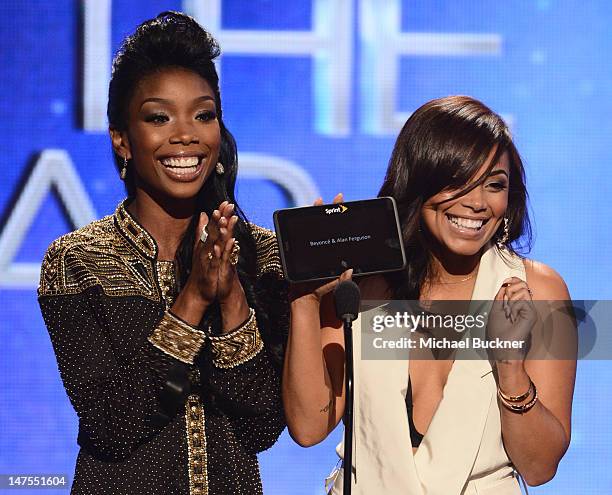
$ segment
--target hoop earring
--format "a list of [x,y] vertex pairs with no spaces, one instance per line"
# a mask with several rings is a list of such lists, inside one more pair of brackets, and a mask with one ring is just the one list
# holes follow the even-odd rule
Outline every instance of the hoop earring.
[[217,162],[216,166],[215,167],[216,173],[219,175],[223,175],[225,170],[223,165],[221,162]]
[[125,180],[127,173],[128,160],[127,155],[125,158],[124,156],[124,161],[123,166],[120,172],[120,176],[121,180]]
[[498,239],[497,244],[496,242],[497,246],[500,250],[504,249],[507,249],[507,244],[509,236],[509,221],[507,217],[504,217],[504,224],[503,233],[500,239]]

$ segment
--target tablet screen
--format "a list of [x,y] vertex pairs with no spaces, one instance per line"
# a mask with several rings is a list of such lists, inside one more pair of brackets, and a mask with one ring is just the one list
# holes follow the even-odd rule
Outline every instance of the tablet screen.
[[337,204],[285,209],[276,211],[274,217],[276,231],[286,278],[293,282],[337,277],[348,268],[353,268],[354,276],[398,270],[405,268],[405,258],[400,233],[395,203],[392,198],[377,198],[375,199],[349,202]]

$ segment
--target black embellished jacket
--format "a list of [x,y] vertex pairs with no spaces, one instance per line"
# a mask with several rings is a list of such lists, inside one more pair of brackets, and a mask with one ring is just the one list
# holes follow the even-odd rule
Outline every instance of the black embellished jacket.
[[172,315],[169,310],[176,295],[174,262],[157,260],[157,246],[151,236],[132,218],[121,203],[115,213],[52,242],[43,261],[38,299],[55,351],[62,380],[79,420],[78,443],[80,447],[72,490],[76,494],[234,494],[256,494],[262,491],[256,454],[272,446],[285,427],[280,390],[280,371],[260,333],[258,322],[265,321],[271,335],[286,335],[288,322],[287,290],[282,275],[274,233],[251,224],[257,247],[258,273],[254,283],[260,311],[252,311],[246,323],[227,334],[219,335],[191,326]]

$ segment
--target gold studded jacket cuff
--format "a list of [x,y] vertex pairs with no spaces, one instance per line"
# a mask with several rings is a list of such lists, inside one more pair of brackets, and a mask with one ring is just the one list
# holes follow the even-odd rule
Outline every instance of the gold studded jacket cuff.
[[153,332],[148,338],[149,342],[165,353],[186,364],[193,364],[194,358],[199,352],[206,338],[205,333],[195,328],[178,318],[168,311],[166,311],[159,324]]
[[247,320],[240,326],[227,334],[210,336],[213,362],[216,367],[226,369],[235,367],[248,361],[257,355],[263,348],[264,344],[257,326],[257,322],[254,309],[250,308]]

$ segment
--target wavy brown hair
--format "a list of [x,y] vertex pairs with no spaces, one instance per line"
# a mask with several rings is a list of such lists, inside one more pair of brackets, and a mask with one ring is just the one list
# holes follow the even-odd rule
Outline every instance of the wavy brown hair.
[[[502,118],[481,102],[468,96],[450,96],[430,101],[415,111],[404,125],[396,141],[383,184],[378,196],[390,196],[396,199],[408,264],[405,272],[388,275],[388,281],[393,289],[394,297],[400,299],[418,299],[422,286],[430,275],[431,254],[422,232],[422,207],[428,199],[446,189],[458,189],[453,199],[462,196],[481,184],[504,153],[508,153],[510,168],[508,206],[505,214],[509,222],[508,249],[515,253],[528,251],[531,245],[532,233],[527,207],[528,194],[526,189],[523,163],[513,141],[508,127]],[[487,160],[492,150],[496,150],[489,169],[473,183],[466,187]],[[501,237],[503,233],[503,223],[494,236]]]

